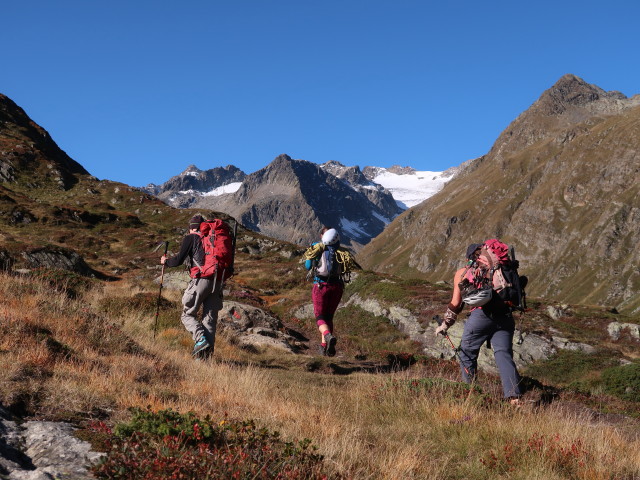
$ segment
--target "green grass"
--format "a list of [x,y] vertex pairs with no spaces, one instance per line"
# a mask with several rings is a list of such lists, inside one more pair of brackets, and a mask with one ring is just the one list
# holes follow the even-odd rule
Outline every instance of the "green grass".
[[420,349],[415,343],[409,340],[394,326],[389,323],[388,319],[382,316],[376,316],[356,306],[349,306],[338,310],[335,320],[336,332],[340,339],[340,350],[344,349],[357,355],[368,356],[378,352],[406,352],[417,353]]

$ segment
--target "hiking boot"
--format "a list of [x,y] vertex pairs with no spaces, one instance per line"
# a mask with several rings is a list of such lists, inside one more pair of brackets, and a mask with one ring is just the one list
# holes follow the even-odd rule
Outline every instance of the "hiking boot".
[[329,333],[324,336],[324,337],[327,344],[326,353],[326,355],[331,357],[335,356],[336,352],[336,348],[337,338],[330,333]]
[[204,361],[208,360],[213,357],[214,350],[210,345],[209,347],[202,350],[197,354],[193,356],[195,359]]
[[192,356],[200,358],[202,354],[206,352],[206,350],[210,349],[211,347],[209,343],[205,337],[203,336],[196,342],[193,349]]
[[322,356],[326,356],[327,354],[327,346],[325,345],[320,344],[319,346],[318,344],[318,353]]

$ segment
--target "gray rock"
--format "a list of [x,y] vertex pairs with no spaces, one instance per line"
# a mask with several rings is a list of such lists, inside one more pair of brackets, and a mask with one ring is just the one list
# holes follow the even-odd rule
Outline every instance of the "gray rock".
[[314,311],[313,304],[308,304],[299,308],[295,311],[294,312],[294,316],[300,318],[314,318]]
[[596,349],[588,344],[572,342],[566,338],[557,336],[553,336],[551,340],[552,344],[558,348],[566,350],[579,351],[587,354],[591,354],[595,353]]
[[259,308],[232,301],[225,301],[222,309],[219,313],[219,320],[218,327],[232,338],[233,342],[244,348],[273,348],[290,353],[294,353],[303,347],[303,344],[291,336],[281,331],[283,326],[280,320]]
[[564,316],[566,314],[565,310],[561,307],[558,307],[550,305],[547,308],[547,313],[553,320],[557,320]]
[[54,479],[77,480],[89,480],[95,478],[89,470],[90,466],[98,461],[104,454],[92,451],[90,444],[77,438],[73,435],[74,427],[70,424],[63,422],[30,421],[20,424],[12,418],[8,412],[0,407],[0,474],[6,473],[1,477],[10,480],[49,480]]
[[640,340],[640,325],[630,323],[612,322],[608,325],[607,330],[609,335],[612,340],[618,340],[621,335],[623,330],[628,330],[629,334],[636,340]]

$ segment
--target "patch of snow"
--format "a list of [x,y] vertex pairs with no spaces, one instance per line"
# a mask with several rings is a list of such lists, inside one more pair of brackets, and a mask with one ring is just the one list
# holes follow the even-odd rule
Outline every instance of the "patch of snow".
[[243,182],[234,182],[229,184],[228,184],[215,188],[208,192],[201,194],[204,196],[218,196],[223,194],[234,193],[239,189]]
[[351,221],[343,217],[339,221],[341,229],[346,235],[352,238],[363,237],[370,237],[370,234],[363,230],[359,223]]
[[374,211],[372,214],[374,217],[380,220],[386,225],[388,225],[391,221],[392,220]]
[[189,190],[181,191],[178,192],[178,194],[185,195],[193,195],[195,196],[200,195],[200,192],[196,190],[192,189]]
[[449,172],[417,171],[406,174],[395,174],[383,169],[376,176],[373,181],[381,185],[390,191],[396,202],[401,208],[406,209],[415,206],[435,194],[442,189],[447,182],[453,178],[453,174]]

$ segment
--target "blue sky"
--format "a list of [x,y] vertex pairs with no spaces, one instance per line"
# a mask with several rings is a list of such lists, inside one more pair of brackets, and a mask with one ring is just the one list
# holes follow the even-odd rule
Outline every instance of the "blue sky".
[[373,166],[410,165],[417,169],[440,171],[486,153],[502,130],[565,73],[572,73],[606,90],[618,90],[628,96],[640,93],[639,36],[640,1],[435,2],[406,0],[328,1],[321,2],[268,0],[150,1],[36,0],[3,2],[0,35],[2,53],[0,89],[51,134],[60,147],[95,176],[136,186],[163,182],[192,164],[204,169],[232,164],[250,173],[265,166],[280,153],[318,163],[335,160],[347,165]]

